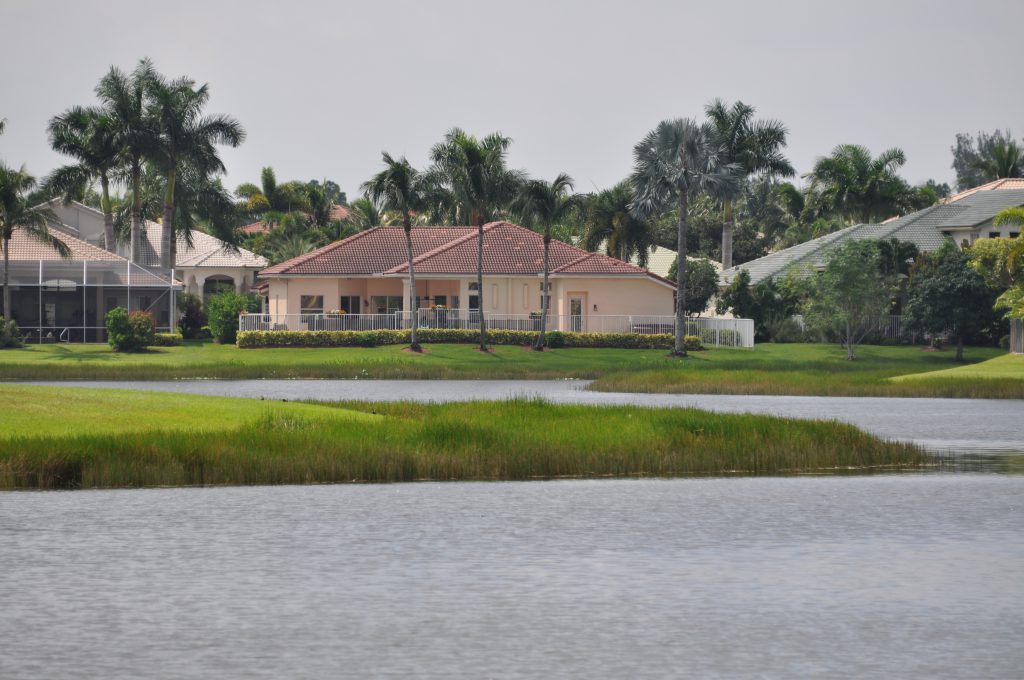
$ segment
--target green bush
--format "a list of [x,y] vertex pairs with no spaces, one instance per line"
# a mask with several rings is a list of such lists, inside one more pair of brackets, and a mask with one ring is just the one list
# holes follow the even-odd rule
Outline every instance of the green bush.
[[999,348],[1005,350],[1009,350],[1010,346],[1010,342],[1011,338],[1009,334],[1001,336],[998,343]]
[[207,315],[203,309],[202,300],[198,295],[187,293],[180,295],[177,301],[177,306],[181,315],[178,324],[183,338],[194,339],[202,337],[202,330],[207,324]]
[[0,348],[19,348],[23,346],[23,339],[19,328],[17,324],[13,319],[8,320],[0,315]]
[[[378,330],[374,331],[244,331],[237,334],[237,346],[241,348],[290,347],[368,347],[410,343],[409,330]],[[550,347],[557,348],[673,349],[675,339],[671,334],[583,333],[553,331],[546,334]],[[479,332],[472,329],[425,329],[418,330],[419,341],[426,343],[472,344],[479,340]],[[488,343],[496,345],[532,345],[536,340],[538,332],[517,330],[489,330]],[[699,336],[687,336],[685,340],[688,351],[704,350],[703,341]]]
[[229,291],[210,296],[206,306],[210,331],[215,341],[224,344],[235,343],[238,330],[238,318],[241,312],[255,312],[258,308],[258,301],[255,296],[244,295]]
[[183,334],[175,332],[176,333],[155,333],[152,346],[169,347],[182,345],[183,341]]
[[148,312],[138,311],[129,313],[124,307],[117,307],[109,312],[106,316],[105,322],[110,346],[116,351],[130,352],[143,350],[154,343],[155,327],[153,318]]

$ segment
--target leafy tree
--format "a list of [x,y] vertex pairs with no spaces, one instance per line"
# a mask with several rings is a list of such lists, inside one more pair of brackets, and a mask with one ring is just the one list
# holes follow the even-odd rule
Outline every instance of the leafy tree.
[[124,307],[117,307],[106,314],[105,321],[109,345],[116,351],[123,352],[136,352],[144,350],[154,342],[155,334],[155,324],[151,314],[144,311],[129,312]]
[[180,313],[178,324],[183,338],[192,339],[201,337],[203,327],[207,325],[207,317],[203,307],[201,297],[195,294],[184,293],[177,297],[177,306]]
[[[795,175],[795,171],[781,151],[786,145],[787,130],[781,122],[774,120],[754,120],[755,108],[740,101],[735,102],[731,107],[718,98],[705,107],[705,112],[713,127],[721,152],[723,163],[735,165],[737,176],[743,179],[753,175],[772,177],[787,177]],[[723,226],[721,242],[723,268],[730,268],[733,264],[734,195],[724,194],[722,199],[723,209]]]
[[1021,150],[1014,140],[1010,131],[997,129],[992,133],[979,132],[976,137],[966,133],[957,133],[954,145],[951,148],[953,159],[952,167],[955,171],[957,188],[961,191],[999,178],[1021,176],[1024,161],[1021,157]]
[[993,307],[998,310],[1007,309],[1006,318],[1024,318],[1024,238],[1011,238],[979,239],[974,242],[968,252],[971,265],[984,279],[991,289],[1000,293]]
[[550,264],[549,253],[553,226],[568,217],[575,209],[578,201],[572,193],[573,181],[567,174],[561,173],[550,183],[540,180],[531,180],[524,183],[517,198],[513,201],[512,210],[518,213],[526,226],[541,229],[543,234],[543,256],[542,303],[541,326],[534,349],[541,352],[545,347],[550,301],[550,285],[549,280]]
[[911,266],[920,253],[915,243],[907,241],[901,241],[895,238],[879,240],[875,242],[879,252],[880,270],[883,275],[892,277],[909,275]]
[[[718,273],[711,261],[705,258],[691,258],[686,271],[685,294],[687,315],[698,316],[706,310],[711,299],[718,292],[719,278]],[[670,266],[667,278],[676,283],[677,275],[677,262],[674,261]]]
[[810,179],[809,193],[816,208],[821,211],[838,215],[851,222],[870,223],[885,219],[901,212],[907,203],[911,188],[895,172],[907,162],[904,152],[898,148],[888,149],[875,158],[865,146],[846,144],[836,147],[829,157],[818,158],[811,172],[805,176]]
[[28,174],[24,167],[15,170],[0,163],[0,238],[2,238],[3,260],[3,314],[10,317],[12,310],[9,279],[10,242],[16,232],[20,231],[30,238],[41,243],[55,248],[62,257],[70,257],[70,251],[64,242],[50,233],[48,224],[57,221],[56,215],[48,208],[34,203],[27,194],[36,186],[36,179]]
[[773,327],[797,313],[802,302],[808,297],[807,290],[809,282],[796,276],[790,276],[780,280],[766,279],[751,287],[749,271],[741,269],[730,284],[719,296],[716,311],[720,314],[731,312],[735,318],[748,318],[754,321],[755,331],[755,339],[762,341],[772,339]]
[[48,128],[51,147],[56,151],[76,159],[76,163],[60,167],[51,173],[44,183],[45,190],[63,197],[66,203],[80,196],[96,181],[100,181],[101,193],[100,209],[104,216],[104,247],[113,253],[116,249],[113,214],[110,196],[110,184],[121,162],[114,120],[98,107],[75,107],[51,119]]
[[608,255],[627,261],[636,256],[638,264],[642,267],[646,267],[650,249],[654,245],[652,225],[649,220],[637,217],[630,209],[634,198],[631,185],[627,179],[610,189],[601,191],[587,200],[584,210],[584,224],[585,228],[584,245],[589,251],[595,251],[603,244]]
[[418,300],[415,275],[413,246],[411,236],[413,212],[422,209],[426,203],[426,193],[422,176],[408,161],[404,156],[397,160],[385,151],[382,155],[385,168],[363,185],[362,189],[373,202],[382,205],[385,209],[399,212],[402,217],[402,225],[405,235],[407,260],[410,282],[411,339],[410,348],[417,352],[423,351],[417,339],[418,321],[418,312],[414,304]]
[[817,278],[812,292],[805,306],[805,319],[811,327],[829,331],[838,336],[846,350],[848,360],[855,360],[855,347],[868,334],[878,330],[888,311],[891,297],[891,283],[881,272],[879,251],[874,241],[867,240],[855,240],[844,243],[829,253],[825,269]]
[[244,295],[231,291],[226,291],[212,296],[207,300],[206,309],[211,333],[215,341],[221,344],[233,344],[236,340],[238,331],[239,315],[243,312],[254,312],[258,310],[258,301],[256,297],[251,295]]
[[[636,197],[633,208],[634,215],[645,218],[675,202],[678,213],[677,236],[677,268],[679,279],[686,282],[688,216],[690,199],[702,193],[717,198],[729,194],[734,190],[736,166],[725,162],[722,150],[716,140],[718,134],[708,125],[701,126],[690,119],[664,120],[634,147],[634,169],[632,180]],[[685,347],[686,294],[685,286],[677,292],[675,335],[673,356],[684,357],[688,354]]]
[[957,342],[956,360],[961,361],[963,357],[964,338],[972,335],[991,323],[993,319],[992,309],[995,296],[981,275],[970,266],[968,258],[951,240],[947,240],[940,249],[928,256],[934,265],[919,272],[911,279],[908,292],[909,299],[904,315],[907,327],[925,332],[938,333],[950,331],[956,334]]
[[194,80],[185,77],[169,81],[154,71],[147,76],[146,85],[149,117],[153,120],[158,134],[151,156],[164,175],[166,182],[161,238],[161,267],[170,268],[175,264],[176,241],[174,234],[175,195],[177,179],[185,166],[190,166],[194,172],[207,175],[222,173],[225,169],[216,149],[217,143],[235,147],[245,140],[245,131],[237,121],[226,115],[203,116],[203,110],[209,100],[209,87],[205,84],[196,89]]
[[474,225],[478,228],[477,279],[479,302],[479,348],[486,351],[486,325],[483,300],[483,259],[484,225],[498,216],[515,198],[524,179],[524,173],[507,168],[507,152],[512,139],[495,132],[480,140],[458,128],[453,128],[431,151],[432,168],[427,173],[428,194],[427,199],[435,214],[447,216],[449,223]]

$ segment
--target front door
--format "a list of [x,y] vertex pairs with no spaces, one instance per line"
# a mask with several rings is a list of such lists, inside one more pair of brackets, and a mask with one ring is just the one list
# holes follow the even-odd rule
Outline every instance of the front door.
[[570,326],[569,330],[573,332],[582,332],[584,327],[585,294],[569,293],[569,306]]

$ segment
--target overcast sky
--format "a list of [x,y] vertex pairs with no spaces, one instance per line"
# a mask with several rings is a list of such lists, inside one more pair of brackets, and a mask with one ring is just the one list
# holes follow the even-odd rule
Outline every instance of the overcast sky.
[[8,118],[7,133],[0,137],[0,158],[42,176],[62,161],[48,146],[45,129],[48,119],[71,105],[93,103],[93,86],[112,64],[129,70],[145,55],[167,76],[188,75],[211,86],[210,112],[230,113],[244,124],[249,138],[240,148],[222,152],[228,169],[227,186],[257,180],[261,166],[273,165],[279,180],[333,178],[350,196],[380,165],[381,149],[425,166],[429,149],[453,125],[481,135],[497,130],[513,138],[510,162],[543,179],[568,171],[581,191],[608,187],[629,173],[632,145],[663,118],[700,115],[711,98],[740,99],[756,107],[760,116],[780,119],[790,128],[789,156],[800,173],[839,143],[863,143],[875,153],[895,145],[906,150],[905,178],[915,183],[931,178],[952,183],[950,146],[957,132],[1010,127],[1019,138],[1024,132],[1024,78],[1021,67],[1024,2],[1018,0],[838,2],[530,1],[398,1],[363,2],[164,0],[0,0],[0,25],[4,58],[0,60],[0,118]]

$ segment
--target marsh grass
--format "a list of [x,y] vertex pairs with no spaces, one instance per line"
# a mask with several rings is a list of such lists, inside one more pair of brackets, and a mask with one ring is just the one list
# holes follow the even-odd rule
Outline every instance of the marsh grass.
[[[67,488],[421,481],[426,480],[525,480],[576,477],[624,477],[741,474],[791,474],[805,472],[923,468],[936,462],[915,445],[884,441],[848,425],[822,421],[803,421],[756,415],[717,414],[691,409],[659,409],[554,405],[535,400],[449,404],[376,403],[286,404],[214,397],[194,398],[197,409],[219,414],[220,426],[159,423],[144,431],[93,430],[82,433],[35,409],[35,429],[27,429],[28,420],[0,441],[0,488]],[[22,412],[55,400],[55,395],[22,386]],[[124,400],[122,416],[133,418],[132,392],[109,390]],[[248,415],[241,420],[225,418],[235,408]]]

